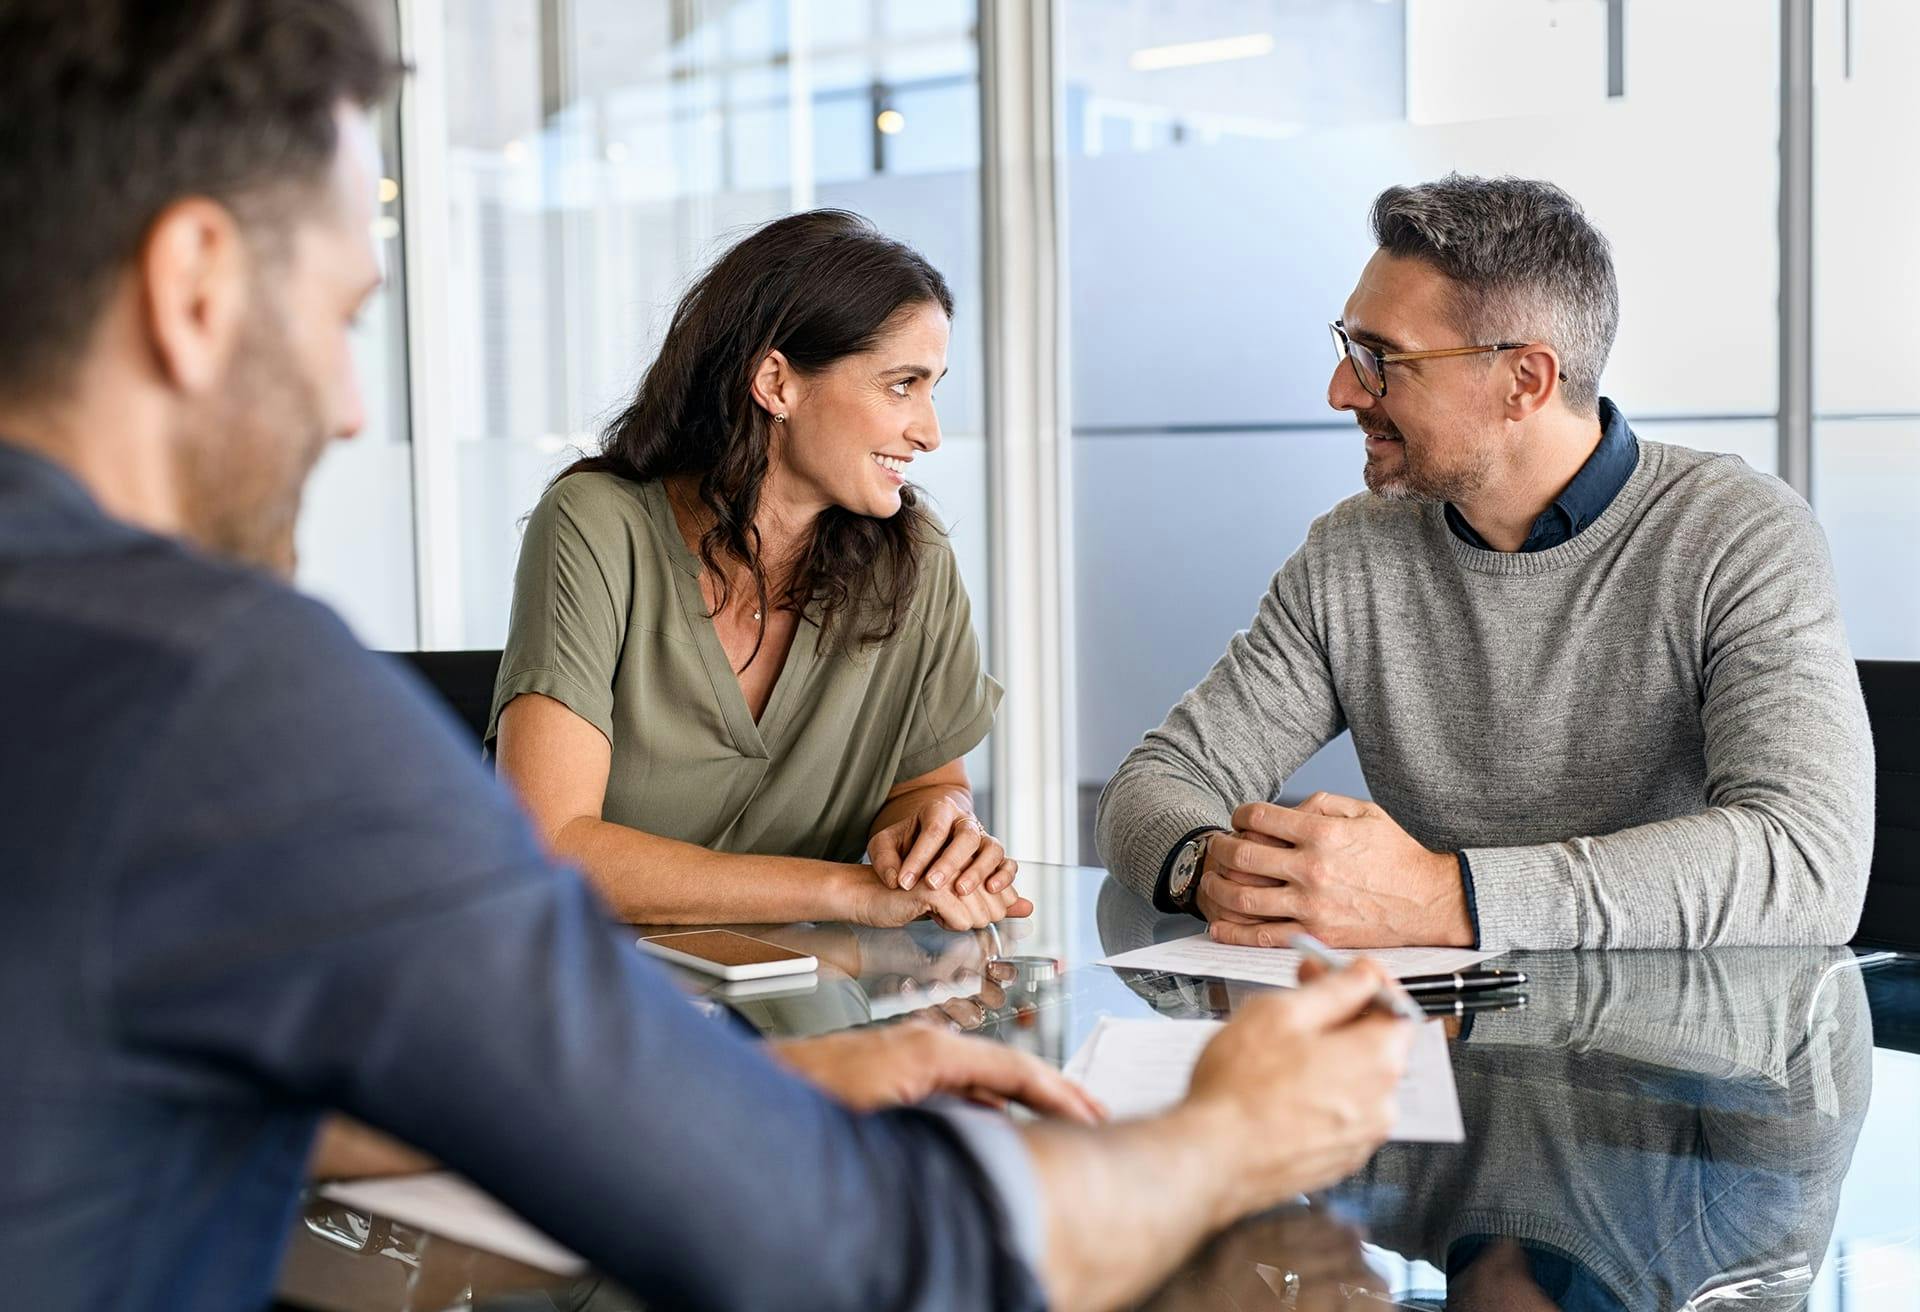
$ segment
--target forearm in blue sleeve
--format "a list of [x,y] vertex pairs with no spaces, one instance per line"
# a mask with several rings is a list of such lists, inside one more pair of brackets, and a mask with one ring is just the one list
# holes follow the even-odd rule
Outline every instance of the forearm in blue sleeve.
[[442,1160],[657,1305],[692,1308],[1020,1308],[1041,1300],[1001,1190],[948,1117],[922,1110],[855,1116],[770,1061],[760,1045],[698,1016],[660,969],[640,956],[576,875],[549,867],[516,810],[451,733],[334,628],[288,632],[263,659],[239,660],[187,700],[128,801],[155,817],[116,888],[107,947],[112,1022],[130,1044],[235,1074],[235,1088],[351,1113]]
[[991,1308],[1039,1305],[1032,1269],[993,1178],[948,1119],[930,1111],[855,1117],[771,1063],[757,1046],[698,1016],[654,967],[616,937],[583,887],[560,878],[519,881],[472,902],[297,949],[244,973],[145,981],[141,1032],[243,1064],[294,1095],[346,1110],[439,1158],[650,1299],[684,1307]]

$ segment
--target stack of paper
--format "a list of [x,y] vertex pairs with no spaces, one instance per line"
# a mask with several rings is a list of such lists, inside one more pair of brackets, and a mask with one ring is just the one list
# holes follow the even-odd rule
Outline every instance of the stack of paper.
[[[1302,954],[1290,949],[1247,947],[1219,944],[1204,933],[1106,957],[1096,964],[1222,979],[1232,979],[1288,987],[1297,985]],[[1397,978],[1459,971],[1499,954],[1466,949],[1422,947],[1367,951],[1364,955],[1386,967]]]
[[[1106,1105],[1117,1120],[1145,1117],[1169,1110],[1184,1097],[1201,1052],[1223,1027],[1222,1022],[1150,1018],[1120,1019],[1104,1017],[1064,1070]],[[1422,1026],[1413,1045],[1405,1075],[1397,1091],[1399,1116],[1391,1136],[1395,1141],[1462,1142],[1465,1135],[1442,1023],[1434,1022]]]

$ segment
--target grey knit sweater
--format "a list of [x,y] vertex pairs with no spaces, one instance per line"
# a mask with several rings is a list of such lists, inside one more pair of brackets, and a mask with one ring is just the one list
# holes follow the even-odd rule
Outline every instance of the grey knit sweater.
[[1440,506],[1353,496],[1317,520],[1214,669],[1126,759],[1101,798],[1097,831],[1102,858],[1134,890],[1150,896],[1172,846],[1193,828],[1227,823],[1236,804],[1276,797],[1291,772],[1349,727],[1372,797],[1427,848],[1468,853],[1484,947],[1647,947],[1845,942],[1856,928],[1871,853],[1874,777],[1868,722],[1838,609],[1826,539],[1800,497],[1736,459],[1643,440],[1637,468],[1604,514],[1570,541],[1532,554],[1476,550],[1448,532]]

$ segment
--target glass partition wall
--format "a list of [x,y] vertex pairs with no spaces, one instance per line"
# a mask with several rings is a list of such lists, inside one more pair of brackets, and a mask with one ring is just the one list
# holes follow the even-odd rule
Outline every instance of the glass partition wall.
[[[1920,576],[1905,564],[1920,533],[1920,255],[1902,225],[1918,205],[1912,56],[1920,52],[1920,13],[1902,0],[1032,0],[1055,11],[1071,370],[1072,618],[1078,655],[1056,688],[1011,688],[1009,701],[1073,698],[1083,811],[1122,755],[1211,664],[1313,517],[1361,485],[1352,421],[1327,409],[1325,330],[1370,250],[1366,206],[1382,186],[1457,170],[1546,176],[1578,196],[1614,243],[1624,299],[1620,335],[1603,385],[1645,436],[1737,453],[1758,469],[1780,469],[1782,293],[1781,168],[1783,16],[1811,24],[1811,498],[1830,536],[1857,655],[1920,659]],[[339,607],[370,646],[496,647],[503,637],[521,520],[551,476],[631,392],[679,292],[728,240],[775,215],[818,204],[851,207],[919,247],[949,276],[960,302],[941,410],[947,445],[923,467],[958,552],[986,641],[994,559],[983,372],[981,26],[977,0],[401,0],[394,6],[413,72],[398,115],[386,115],[381,227],[390,281],[359,329],[369,430],[322,461],[300,535],[302,583]],[[1288,786],[1365,792],[1350,750],[1336,742]]]
[[[951,532],[984,642],[989,638],[985,444],[982,432],[978,49],[974,0],[456,0],[403,0],[399,16],[413,73],[402,95],[417,158],[400,160],[397,138],[389,142],[390,287],[367,317],[363,367],[378,418],[361,439],[335,447],[319,469],[303,537],[302,583],[338,606],[369,646],[494,649],[503,644],[523,520],[553,475],[598,436],[633,390],[686,286],[726,245],[779,214],[824,205],[855,210],[919,249],[946,275],[958,300],[947,380],[939,394],[944,446],[915,469]],[[413,251],[432,267],[434,293],[407,319],[399,275],[402,209],[417,219]],[[421,420],[409,426],[408,384],[424,390]],[[971,763],[979,785],[990,768],[984,751]]]
[[[1643,436],[1736,454],[1771,473],[1778,449],[1779,6],[1740,0],[1628,5],[1614,0],[1232,0],[1171,6],[1147,0],[1065,0],[1066,183],[1071,217],[1080,754],[1083,813],[1122,756],[1211,665],[1316,516],[1361,487],[1362,449],[1351,417],[1329,410],[1327,321],[1336,317],[1371,249],[1368,206],[1384,186],[1459,172],[1546,177],[1579,199],[1613,243],[1622,293],[1622,325],[1603,384]],[[1297,797],[1322,787],[1363,796],[1367,786],[1344,738],[1305,765],[1286,790]]]

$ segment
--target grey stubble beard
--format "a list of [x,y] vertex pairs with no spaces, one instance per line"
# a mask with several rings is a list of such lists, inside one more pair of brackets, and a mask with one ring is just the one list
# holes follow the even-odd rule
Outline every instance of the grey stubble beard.
[[1423,471],[1417,467],[1410,448],[1401,437],[1401,470],[1394,476],[1376,472],[1377,461],[1370,457],[1364,462],[1363,479],[1370,493],[1386,501],[1411,501],[1427,504],[1449,503],[1458,504],[1473,497],[1484,487],[1491,472],[1491,454],[1477,449],[1472,459],[1462,467],[1446,471]]

